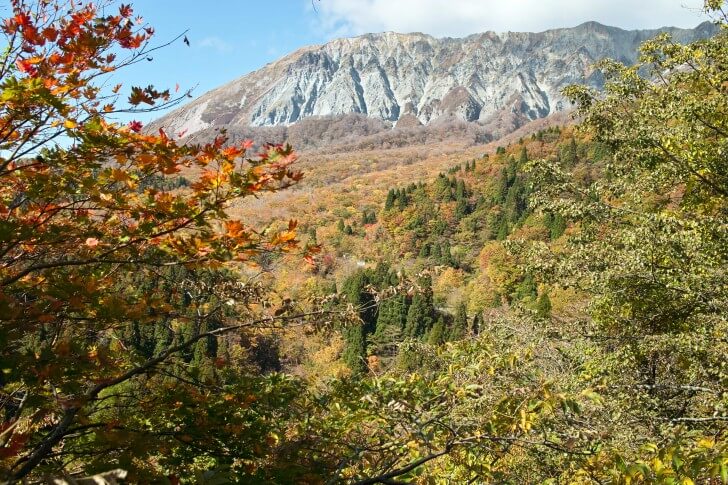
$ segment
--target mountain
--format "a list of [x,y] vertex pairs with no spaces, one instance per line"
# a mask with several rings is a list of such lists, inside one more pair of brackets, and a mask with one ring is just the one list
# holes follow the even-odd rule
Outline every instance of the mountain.
[[419,33],[407,34],[385,33],[338,39],[322,45],[306,47],[205,94],[154,123],[165,127],[170,132],[188,135],[208,129],[289,126],[310,118],[323,117],[336,120],[343,115],[357,114],[375,122],[374,131],[385,126],[415,127],[453,119],[488,126],[505,125],[501,132],[509,132],[528,121],[548,116],[567,107],[561,91],[566,85],[578,82],[601,88],[604,79],[592,67],[595,62],[607,56],[631,65],[637,61],[639,43],[662,32],[668,32],[680,43],[711,36],[718,29],[708,21],[693,29],[668,28],[629,31],[588,21],[578,27],[550,30],[539,33],[487,32],[462,38],[437,38]]

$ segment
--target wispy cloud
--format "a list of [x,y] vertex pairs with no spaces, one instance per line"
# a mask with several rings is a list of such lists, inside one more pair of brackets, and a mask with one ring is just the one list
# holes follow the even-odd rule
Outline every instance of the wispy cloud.
[[703,0],[581,0],[336,0],[314,0],[316,12],[312,13],[317,23],[316,27],[324,31],[329,37],[385,31],[406,32],[422,32],[437,36],[461,36],[489,30],[500,31],[542,31],[551,28],[574,26],[586,21],[592,20],[624,28],[650,28],[666,26],[693,27],[706,18],[702,14]]
[[233,50],[233,46],[221,38],[216,36],[209,36],[200,40],[197,44],[200,48],[211,49],[221,53],[229,52]]

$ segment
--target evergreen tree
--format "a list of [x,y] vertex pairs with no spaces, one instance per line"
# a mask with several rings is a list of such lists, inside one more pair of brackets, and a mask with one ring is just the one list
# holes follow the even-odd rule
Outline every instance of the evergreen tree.
[[423,243],[422,245],[418,256],[421,258],[425,258],[429,256],[430,254],[430,247],[429,243]]
[[516,177],[513,183],[508,190],[503,209],[504,209],[505,216],[509,223],[513,225],[517,224],[526,213],[527,207],[527,202],[528,194],[524,183],[521,177]]
[[368,272],[363,270],[357,270],[348,278],[343,282],[341,294],[345,296],[347,303],[351,304],[354,308],[358,310],[360,318],[364,321],[365,326],[364,333],[369,333],[373,331],[377,316],[377,311],[373,296],[367,289],[367,286],[372,283]]
[[416,293],[412,299],[412,303],[408,309],[404,332],[405,337],[420,338],[432,327],[435,311],[432,299],[431,279],[426,277],[421,280],[422,291]]
[[464,198],[459,198],[456,203],[455,212],[455,217],[459,220],[465,217],[469,212],[469,208],[467,200]]
[[427,340],[428,344],[433,345],[442,345],[445,341],[445,324],[444,320],[442,316],[440,316],[430,331]]
[[369,282],[375,286],[379,289],[382,290],[389,286],[390,276],[392,272],[390,267],[387,263],[383,261],[379,261],[373,271],[367,271],[368,275]]
[[493,205],[499,205],[504,203],[506,196],[508,192],[509,185],[508,180],[508,171],[505,166],[500,172],[494,183],[492,194],[492,201]]
[[394,206],[396,199],[396,195],[394,190],[390,189],[388,192],[387,197],[385,203],[385,210],[391,210]]
[[455,317],[449,330],[448,340],[455,341],[463,339],[468,334],[468,326],[467,309],[465,303],[462,302],[458,305]]
[[435,235],[440,236],[444,234],[448,228],[448,223],[438,216],[433,221],[431,226],[432,230],[432,234]]
[[507,188],[510,188],[516,181],[518,173],[518,167],[515,160],[513,156],[509,156],[506,164]]
[[467,195],[464,181],[461,179],[459,179],[456,184],[456,190],[455,194],[456,200],[460,200],[466,198]]
[[442,252],[441,247],[439,243],[435,242],[434,244],[433,242],[432,248],[430,252],[431,255],[435,260],[440,261],[442,257]]
[[358,324],[345,328],[344,333],[345,347],[342,356],[343,360],[355,375],[363,374],[367,370],[366,363],[366,340],[363,325]]
[[546,319],[550,318],[552,306],[548,294],[545,292],[538,297],[536,308],[536,313],[539,318]]
[[450,245],[447,239],[442,245],[441,249],[441,253],[440,262],[441,264],[449,266],[453,266],[454,261],[451,254]]
[[505,218],[501,218],[500,224],[498,230],[496,237],[497,240],[501,241],[507,239],[507,237],[510,231],[508,222]]
[[345,224],[343,220],[344,219],[339,219],[337,223],[337,229],[340,233],[344,233],[345,229]]
[[566,220],[558,213],[553,216],[551,224],[549,228],[550,232],[550,237],[553,241],[553,239],[558,239],[565,232],[567,225]]
[[523,166],[528,162],[529,158],[527,150],[525,146],[523,146],[521,150],[519,161],[519,165],[522,167]]
[[407,311],[408,309],[406,296],[397,294],[382,301],[379,308],[375,331],[369,338],[369,342],[368,351],[372,354],[382,357],[393,357],[396,353],[397,345],[402,339],[402,335],[406,321]]
[[577,148],[576,141],[574,137],[572,137],[567,146],[563,148],[561,155],[561,159],[564,164],[568,167],[575,165],[577,161]]
[[481,330],[483,326],[483,320],[481,312],[477,312],[474,317],[473,319],[471,331],[474,335],[479,335]]
[[537,296],[537,290],[536,283],[531,273],[528,273],[516,288],[514,295],[514,299],[521,300],[528,299],[535,300]]
[[397,198],[398,206],[398,208],[400,211],[405,209],[407,206],[409,202],[409,198],[407,194],[404,189],[402,190],[401,190]]
[[373,224],[376,223],[376,215],[374,211],[370,211],[365,209],[362,213],[362,218],[361,220],[363,225]]
[[443,174],[439,174],[434,183],[434,195],[435,199],[445,202],[452,200],[452,188],[449,179]]

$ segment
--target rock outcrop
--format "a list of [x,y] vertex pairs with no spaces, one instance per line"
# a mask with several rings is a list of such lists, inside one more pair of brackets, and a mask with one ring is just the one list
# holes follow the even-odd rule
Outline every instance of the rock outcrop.
[[359,114],[395,125],[402,118],[404,126],[426,125],[440,118],[453,118],[485,125],[501,118],[511,118],[514,126],[558,112],[567,107],[561,91],[567,84],[580,83],[601,87],[604,79],[592,67],[597,60],[609,57],[631,65],[637,61],[639,43],[664,31],[668,32],[680,43],[712,35],[717,27],[707,22],[693,29],[666,28],[658,30],[630,31],[589,22],[573,28],[557,29],[539,33],[482,33],[460,39],[446,38],[439,39],[423,34],[380,33],[335,40],[324,45],[305,47],[277,61],[207,93],[156,122],[172,133],[192,134],[211,127],[289,126],[307,118]]

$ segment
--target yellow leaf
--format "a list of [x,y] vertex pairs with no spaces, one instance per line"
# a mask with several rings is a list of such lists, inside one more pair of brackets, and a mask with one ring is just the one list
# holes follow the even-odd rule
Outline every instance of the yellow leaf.
[[699,447],[709,449],[714,447],[715,443],[714,439],[710,437],[705,437],[700,439],[697,443]]
[[72,120],[66,120],[64,123],[64,127],[68,129],[74,129],[77,125],[77,123]]

